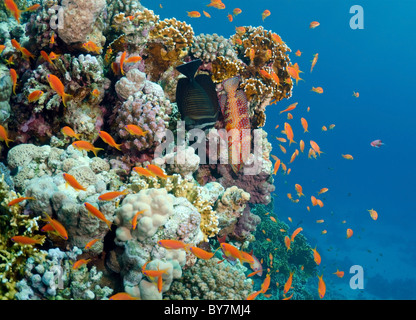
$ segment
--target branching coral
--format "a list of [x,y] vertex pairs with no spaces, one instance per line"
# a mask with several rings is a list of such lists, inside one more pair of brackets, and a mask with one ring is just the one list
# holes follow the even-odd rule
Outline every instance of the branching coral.
[[237,55],[230,40],[218,35],[219,34],[213,33],[215,34],[201,34],[195,37],[191,48],[191,52],[194,57],[201,59],[205,63],[214,62],[219,56],[232,61],[237,59]]

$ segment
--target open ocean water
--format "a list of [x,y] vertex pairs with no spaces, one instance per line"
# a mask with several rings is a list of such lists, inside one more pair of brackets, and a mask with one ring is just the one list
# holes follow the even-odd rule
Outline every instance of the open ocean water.
[[[312,248],[316,246],[322,257],[320,273],[324,272],[327,288],[326,299],[416,299],[416,252],[414,248],[416,241],[415,224],[416,220],[415,189],[416,173],[415,166],[416,150],[414,146],[416,114],[414,88],[416,45],[414,38],[416,22],[412,14],[416,9],[416,1],[337,1],[315,0],[243,1],[231,0],[223,1],[228,8],[221,10],[206,7],[209,1],[155,1],[143,0],[142,4],[151,9],[163,19],[173,17],[192,24],[196,35],[200,33],[215,33],[227,37],[234,34],[236,26],[259,25],[278,34],[292,50],[291,61],[299,64],[303,81],[294,86],[292,98],[267,107],[267,121],[264,128],[272,138],[273,152],[287,164],[296,145],[292,145],[285,156],[279,151],[279,142],[273,137],[281,137],[286,115],[278,113],[294,102],[298,102],[291,121],[297,143],[302,138],[306,143],[305,152],[309,149],[308,140],[316,141],[324,153],[316,159],[308,159],[305,153],[289,165],[291,173],[285,176],[280,169],[275,181],[274,205],[277,216],[287,223],[290,216],[293,226],[300,225]],[[352,5],[359,5],[363,9],[364,29],[350,28],[350,20],[356,12],[350,13]],[[360,266],[363,272],[363,288],[352,289],[356,273],[350,273],[351,266]],[[302,185],[305,196],[296,204],[286,198],[287,193],[297,194],[294,188],[295,183]],[[322,208],[311,205],[310,197],[326,186],[330,191],[317,197],[325,203]],[[189,18],[186,11],[206,10],[213,18]],[[230,23],[226,16],[237,6],[243,12]],[[309,124],[309,133],[303,133],[300,117],[306,118]],[[319,59],[311,74],[311,61],[315,53],[319,53]],[[371,147],[370,142],[380,138],[384,144],[379,148]],[[378,218],[375,222],[369,215],[369,208],[378,211]],[[324,90],[323,94],[312,93],[311,88],[321,86]],[[272,14],[262,22],[261,15],[266,8]],[[338,269],[345,272],[343,279],[331,274]],[[319,21],[321,25],[314,29],[309,28],[310,21]],[[354,230],[352,238],[346,239],[346,228]],[[334,130],[322,131],[321,127],[335,124]],[[352,154],[353,161],[344,159],[340,154]],[[303,52],[299,58],[295,54],[297,49]],[[359,98],[353,97],[353,92],[359,92]],[[315,223],[322,218],[324,223]],[[308,213],[306,205],[312,208]],[[328,233],[320,234],[325,229]]]

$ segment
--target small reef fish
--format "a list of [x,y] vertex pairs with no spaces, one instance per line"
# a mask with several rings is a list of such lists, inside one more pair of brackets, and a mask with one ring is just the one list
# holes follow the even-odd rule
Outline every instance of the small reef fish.
[[141,210],[143,211],[138,211],[133,217],[131,222],[132,226],[132,229],[135,230],[137,226],[137,220],[139,215],[145,212],[145,210]]
[[285,245],[287,249],[288,250],[286,251],[291,250],[290,243],[291,245],[291,242],[290,237],[286,235],[284,239]]
[[133,124],[129,124],[131,125],[125,125],[125,130],[131,134],[131,135],[144,136],[149,132],[148,130],[144,131],[138,126]]
[[233,21],[233,15],[229,14],[228,13],[227,17],[230,23],[231,22]]
[[301,119],[301,123],[304,130],[304,133],[309,132],[308,129],[308,124],[307,120],[302,117]]
[[45,237],[43,236],[36,236],[32,237],[22,236],[15,236],[10,239],[14,242],[17,243],[24,245],[31,245],[38,244],[42,245],[45,240]]
[[323,88],[321,87],[312,87],[311,91],[318,93],[318,94],[322,94],[323,92]]
[[42,6],[39,4],[35,4],[29,7],[22,11],[28,12],[28,11],[32,12],[37,10]]
[[56,69],[56,67],[53,62],[49,56],[46,52],[42,50],[41,52],[40,50],[40,53],[43,59],[46,61]]
[[293,275],[294,273],[291,271],[287,280],[284,286],[283,293],[286,294],[290,289],[292,285]]
[[14,141],[10,139],[9,140],[7,131],[1,124],[0,127],[0,141],[5,141],[7,147],[9,147],[8,143],[11,142],[12,142]]
[[196,11],[192,11],[188,12],[187,10],[187,15],[192,18],[197,18],[201,17],[201,16],[200,12]]
[[121,151],[121,145],[123,144],[117,144],[110,134],[105,131],[101,131],[103,130],[99,131],[99,135],[104,142],[120,151]]
[[165,239],[167,240],[160,240],[157,242],[158,244],[166,249],[187,249],[187,246],[189,246],[182,241],[176,240],[169,240]]
[[320,208],[321,206],[321,209],[324,205],[323,203],[320,199],[316,199],[316,201]]
[[167,179],[165,178],[172,177],[167,175],[166,175],[163,170],[163,169],[158,166],[153,164],[148,164],[146,168],[155,176],[162,179]]
[[317,252],[316,247],[315,248],[311,248],[312,252],[313,250],[313,255],[315,263],[318,265],[320,265],[321,261],[321,257],[319,253]]
[[233,10],[233,15],[236,16],[242,13],[242,10],[240,8],[236,8],[234,9]]
[[313,150],[320,156],[321,152],[322,153],[324,152],[320,151],[320,147],[319,146],[315,141],[311,140],[310,139],[310,144]]
[[140,298],[131,296],[131,295],[125,292],[120,292],[116,294],[109,297],[109,300],[140,300]]
[[324,221],[324,219],[323,219],[316,220],[316,223],[323,223]]
[[318,55],[319,57],[318,53],[317,53],[313,55],[314,57],[312,61],[310,72],[312,72],[312,71],[318,60]]
[[289,141],[289,147],[293,141],[295,144],[295,141],[293,140],[294,136],[292,128],[289,123],[285,122],[284,125],[284,130],[286,134],[287,138]]
[[62,102],[66,108],[66,104],[68,97],[73,97],[70,95],[65,93],[63,84],[59,78],[52,74],[48,74],[47,77],[50,87],[62,98]]
[[295,54],[296,56],[300,57],[302,53],[300,50],[297,50]]
[[359,92],[354,92],[353,90],[353,96],[357,98],[359,97]]
[[5,45],[0,45],[0,54],[3,52],[6,47]]
[[61,129],[61,133],[65,135],[66,136],[72,137],[78,139],[80,139],[80,135],[75,133],[72,128],[68,127],[70,126],[66,126]]
[[344,275],[344,271],[339,271],[337,268],[337,271],[332,274],[335,274],[337,277],[342,278]]
[[14,39],[12,39],[10,40],[12,45],[15,49],[19,51],[21,50],[21,46],[19,42]]
[[36,101],[40,99],[39,98],[45,93],[43,91],[39,90],[35,90],[31,92],[28,96],[28,101],[31,103]]
[[351,237],[353,234],[353,230],[349,228],[346,230],[346,237],[347,239]]
[[67,173],[63,173],[63,177],[66,182],[66,186],[69,185],[75,189],[76,191],[80,191],[81,190],[86,191],[87,189],[80,184],[76,179],[75,177]]
[[98,89],[94,89],[91,94],[93,95],[91,96],[98,97],[100,96],[100,91]]
[[274,33],[272,33],[272,38],[274,42],[278,44],[282,44],[283,42],[281,38],[278,34]]
[[271,12],[270,11],[266,9],[266,10],[263,11],[262,16],[262,21],[264,21],[269,15],[270,17]]
[[295,188],[297,192],[298,197],[305,196],[303,193],[303,189],[301,185],[297,184],[295,184]]
[[304,228],[300,227],[295,230],[294,231],[291,236],[291,242],[293,242],[296,236],[302,231],[304,230],[302,229]]
[[79,150],[83,150],[90,151],[94,153],[95,157],[97,157],[97,152],[101,150],[105,150],[102,148],[94,147],[90,142],[82,140],[78,140],[74,142],[73,141],[72,146],[75,148]]
[[276,160],[273,170],[273,175],[276,175],[281,163],[281,160],[280,159],[276,157],[276,159],[274,160]]
[[90,241],[85,245],[84,249],[86,250],[89,250],[94,244],[100,240],[101,239],[94,239]]
[[383,145],[385,144],[379,139],[378,139],[373,141],[369,144],[373,147],[378,148]]
[[299,148],[302,153],[304,152],[304,149],[305,145],[303,140],[300,140],[299,144]]
[[294,103],[289,106],[285,109],[281,111],[280,110],[280,114],[284,112],[290,111],[295,109],[298,104],[298,102]]
[[203,14],[208,18],[211,18],[211,15],[207,12],[203,10]]
[[232,245],[227,243],[221,243],[220,247],[224,253],[226,257],[230,257],[238,259],[241,261],[242,261],[242,255],[240,250]]
[[320,299],[324,298],[326,290],[326,286],[324,281],[323,280],[323,274],[320,276],[318,276],[319,281],[318,284],[318,291]]
[[93,41],[89,41],[87,42],[82,44],[82,46],[86,51],[90,52],[94,52],[98,54],[100,54],[102,49],[103,48],[96,45]]
[[84,205],[85,207],[88,211],[90,213],[96,217],[100,220],[105,222],[111,231],[111,228],[112,222],[106,219],[106,218],[102,212],[98,209],[89,203],[85,202]]
[[288,66],[287,69],[288,72],[290,76],[296,80],[296,85],[297,85],[299,80],[303,80],[304,79],[300,78],[299,73],[303,73],[299,69],[298,63],[296,63],[292,66]]
[[16,72],[15,69],[11,68],[9,70],[12,81],[13,87],[12,86],[13,90],[13,93],[16,94],[15,90],[17,83],[17,79],[18,77]]
[[23,47],[22,46],[20,50],[22,54],[24,59],[28,61],[29,61],[29,57],[30,58],[34,59],[35,57],[34,55],[25,48]]
[[370,214],[370,215],[373,220],[377,220],[378,216],[377,210],[376,212],[374,209],[369,209],[371,210],[367,210]]
[[7,10],[12,14],[16,21],[20,24],[20,20],[21,12],[23,11],[19,10],[19,9],[16,4],[13,0],[4,0],[4,3]]
[[327,131],[327,127],[326,126],[322,126],[321,131]]
[[144,275],[150,277],[150,278],[154,278],[164,275],[162,274],[167,274],[168,269],[158,270],[146,270],[146,267],[149,262],[149,261],[142,266],[141,271]]
[[327,230],[322,230],[321,233],[323,235],[327,233]]
[[311,201],[313,206],[316,206],[318,204],[317,201],[317,200],[315,196],[311,196]]
[[189,248],[190,252],[191,252],[197,257],[200,259],[207,260],[211,259],[214,256],[215,252],[209,252],[202,249],[198,247],[192,246],[190,247]]
[[353,160],[353,156],[349,154],[342,154],[342,157],[348,160]]
[[92,260],[90,259],[81,259],[77,261],[73,264],[72,269],[77,270],[75,269],[79,269],[82,266],[87,264]]
[[68,235],[66,230],[64,226],[58,221],[54,219],[53,219],[45,212],[46,217],[46,221],[51,225],[54,230],[59,236],[65,240],[68,240]]
[[318,195],[323,194],[321,193],[325,193],[330,189],[327,188],[323,188],[319,190]]
[[120,71],[123,76],[125,74],[124,70],[123,66],[124,68],[124,64],[127,52],[125,50],[121,55],[119,65]]
[[9,208],[11,206],[19,203],[26,200],[37,200],[33,197],[20,197],[18,198],[13,200],[8,203]]
[[273,80],[276,84],[277,85],[281,84],[280,83],[280,80],[277,75],[273,70],[271,73],[271,76]]
[[293,119],[293,115],[290,113],[287,114],[287,119],[289,120]]
[[246,299],[247,300],[253,300],[261,293],[263,292],[260,290],[258,291],[256,291],[250,294]]
[[271,279],[271,278],[270,274],[267,274],[261,286],[261,290],[260,290],[264,295],[268,289],[270,285]]
[[[298,149],[296,149],[293,153],[292,155],[289,163],[292,163],[295,159],[299,153]],[[286,173],[289,174],[289,173],[290,172]]]
[[270,74],[266,71],[262,69],[262,70],[259,71],[259,72],[261,75],[262,76],[267,79],[271,79],[272,78]]
[[155,177],[155,173],[154,175],[152,172],[145,168],[141,167],[134,167],[133,170],[134,171],[140,175],[142,175],[148,177]]
[[128,194],[127,190],[122,190],[124,191],[112,191],[102,194],[98,197],[99,200],[104,201],[110,201],[121,195],[126,195]]
[[317,21],[312,21],[309,26],[310,29],[313,29],[319,26],[321,24]]
[[211,3],[206,6],[211,6],[217,9],[225,9],[225,4],[220,0],[211,0]]
[[142,60],[142,57],[138,56],[131,56],[133,57],[128,57],[130,58],[126,59],[124,63],[136,63]]
[[329,127],[330,131],[331,130],[335,127],[335,124],[331,124]]

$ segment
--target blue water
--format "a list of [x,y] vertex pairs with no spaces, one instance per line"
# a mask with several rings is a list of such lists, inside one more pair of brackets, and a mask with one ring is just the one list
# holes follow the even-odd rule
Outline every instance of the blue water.
[[[275,210],[279,218],[287,223],[289,215],[293,220],[293,227],[299,223],[312,247],[316,246],[322,257],[319,269],[327,283],[327,299],[416,299],[416,254],[414,248],[416,237],[414,230],[416,218],[416,204],[414,200],[416,173],[414,162],[416,151],[414,147],[416,113],[414,87],[416,44],[414,37],[416,22],[412,14],[416,9],[416,1],[335,1],[331,0],[223,1],[227,8],[223,10],[205,7],[211,1],[157,1],[143,0],[142,4],[156,12],[162,19],[173,17],[192,24],[195,33],[215,33],[228,37],[233,34],[236,26],[263,25],[265,29],[278,33],[292,50],[290,57],[293,63],[298,61],[304,81],[294,86],[292,97],[267,108],[267,122],[264,128],[270,135],[274,153],[287,164],[297,144],[290,146],[286,155],[281,154],[274,136],[285,136],[280,133],[286,120],[286,113],[279,115],[279,111],[296,102],[300,103],[292,112],[294,119],[289,121],[293,128],[297,143],[302,138],[306,143],[305,152],[309,149],[308,140],[315,140],[324,152],[317,160],[311,160],[303,153],[289,167],[293,169],[289,176],[279,173],[276,178]],[[352,16],[349,12],[351,5],[361,5],[364,10],[364,29],[351,30],[349,23]],[[364,271],[364,289],[352,289],[349,283],[351,276],[348,271],[352,265],[361,265]],[[329,192],[318,197],[324,201],[324,208],[310,206],[310,197],[323,187],[330,188]],[[297,205],[286,198],[287,193],[296,194],[294,183],[302,184],[305,196]],[[190,19],[185,11],[206,10],[213,18]],[[226,16],[237,6],[244,11],[230,23]],[[309,133],[304,134],[299,117],[305,117],[309,124]],[[385,144],[379,150],[370,146],[370,142],[380,138]],[[320,55],[314,70],[310,73],[311,60],[316,52]],[[378,211],[378,221],[372,220],[367,210],[372,208]],[[338,269],[346,271],[342,280],[331,274]],[[322,95],[310,91],[313,86],[320,86],[325,90]],[[271,15],[262,22],[260,13],[269,8]],[[352,228],[355,234],[348,240],[345,235],[346,228]],[[315,20],[322,24],[315,29],[309,29],[309,23]],[[322,133],[321,126],[337,125],[334,129]],[[347,153],[352,154],[355,160],[349,161],[340,156]],[[357,99],[351,94],[357,90],[361,96]],[[298,49],[302,52],[301,58],[294,55]],[[316,224],[316,219],[325,219],[323,224]],[[323,229],[329,231],[324,235],[320,234]],[[306,205],[311,207],[311,212],[307,212]],[[305,111],[310,105],[310,113]],[[274,129],[279,124],[279,130]]]

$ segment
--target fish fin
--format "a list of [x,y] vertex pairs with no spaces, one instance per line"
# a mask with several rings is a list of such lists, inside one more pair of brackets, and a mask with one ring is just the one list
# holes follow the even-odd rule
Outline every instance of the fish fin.
[[90,150],[94,153],[95,157],[97,157],[97,152],[101,150],[105,150],[102,148],[95,148],[92,150]]
[[67,99],[68,97],[72,97],[72,95],[64,93],[62,97],[62,101],[65,107],[67,107],[66,102],[67,104]]
[[15,140],[7,139],[5,141],[7,147],[9,148],[8,142],[12,142]]
[[202,63],[201,59],[197,59],[192,61],[181,65],[176,67],[177,70],[184,75],[192,82],[194,78],[195,74]]

